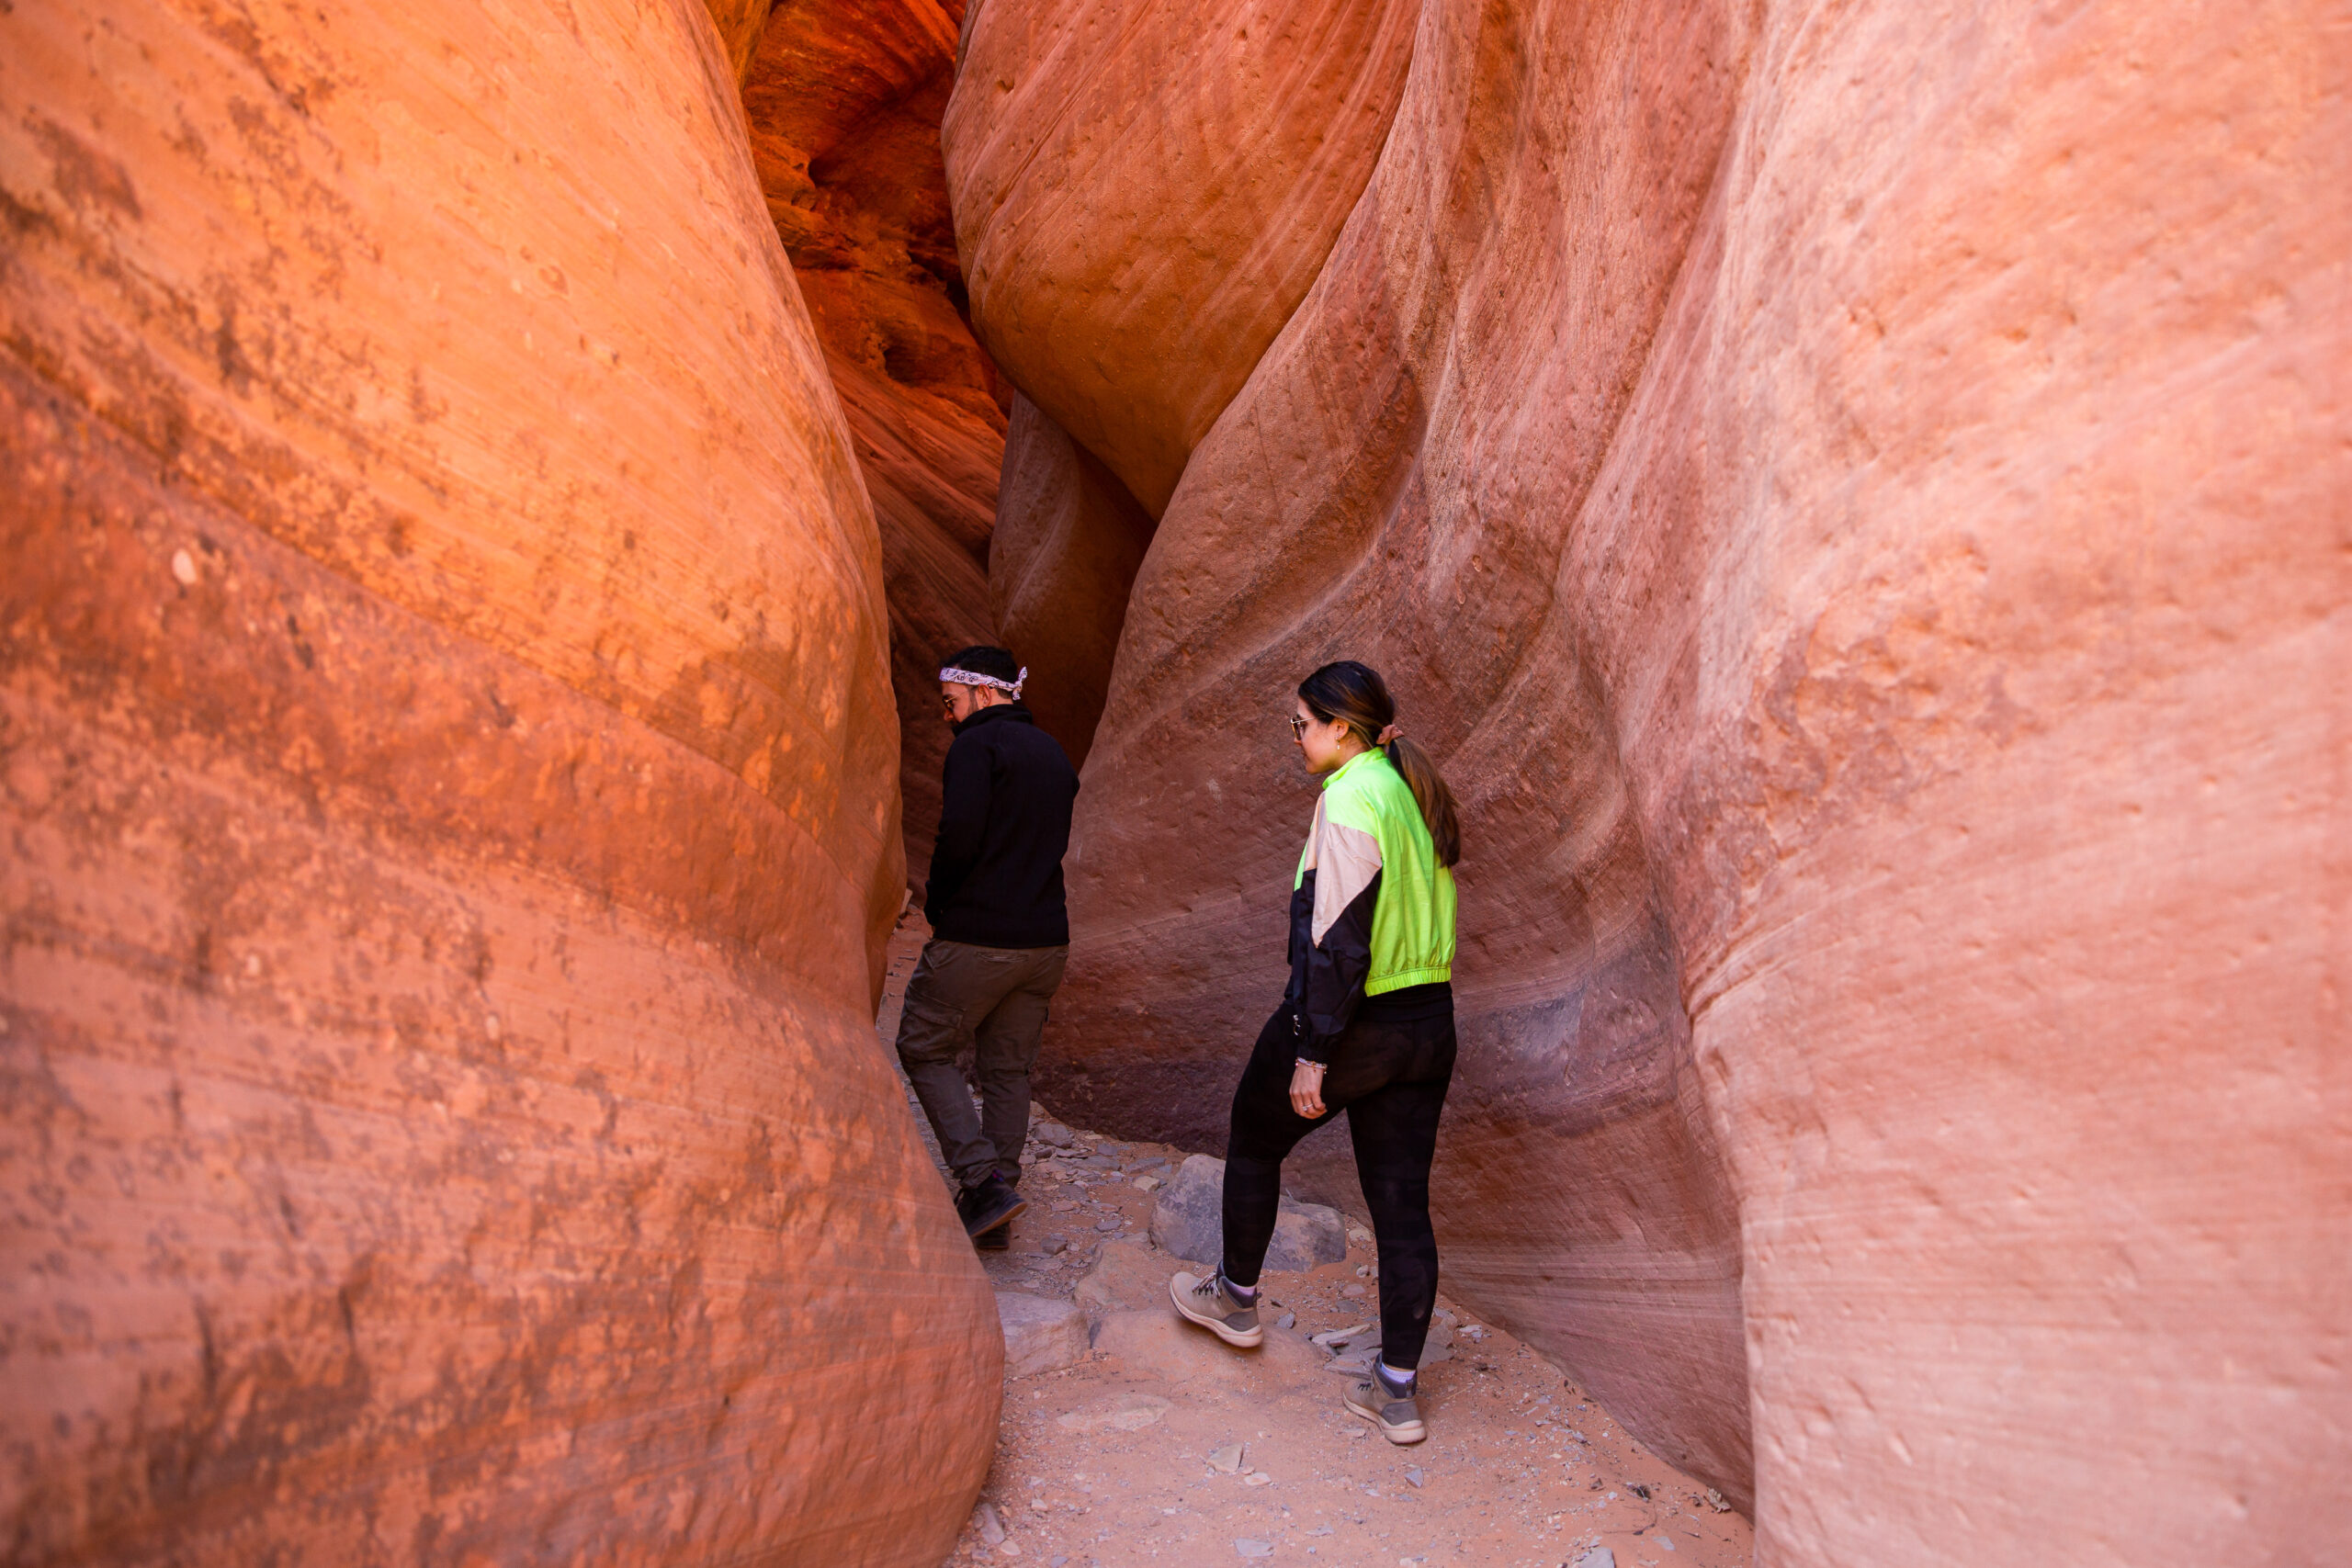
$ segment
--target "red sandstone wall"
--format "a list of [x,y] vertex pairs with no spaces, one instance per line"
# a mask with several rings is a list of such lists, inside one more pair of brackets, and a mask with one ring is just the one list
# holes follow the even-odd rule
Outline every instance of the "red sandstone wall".
[[[1293,681],[1341,653],[1384,667],[1468,806],[1460,990],[1465,1054],[1444,1137],[1438,1204],[1450,1286],[1565,1357],[1647,1441],[1754,1501],[1764,1563],[2324,1562],[2352,1549],[2331,1460],[2345,1450],[2348,1087],[2332,1063],[2346,975],[2345,760],[2351,450],[2347,59],[2324,6],[1851,8],[1427,3],[1379,163],[1303,300],[1186,461],[1133,589],[1070,863],[1079,940],[1048,1050],[1046,1095],[1103,1123],[1216,1142],[1224,1093],[1280,980],[1282,896],[1310,803],[1280,725]],[[1145,152],[1035,175],[995,149],[1024,134],[989,120],[1081,90],[1033,47],[1036,71],[957,139],[969,68],[947,127],[966,251],[1004,185],[1130,231],[1142,259],[1175,265],[1157,215],[1188,201]],[[1098,291],[1025,283],[1063,265],[1043,225],[972,275],[975,319],[1009,374],[1033,394],[1099,348],[1085,331],[1000,333],[1000,320],[1082,321]],[[1001,23],[1014,37],[1089,24],[1075,2]],[[998,11],[980,12],[969,60],[994,59]],[[1138,57],[1218,46],[1162,29]],[[1198,87],[1174,71],[1160,89],[1181,115]]]
[[0,1540],[17,1562],[937,1562],[993,1451],[998,1341],[989,1302],[869,1027],[877,961],[902,883],[879,549],[840,405],[753,178],[726,57],[702,12],[684,4],[509,12],[432,1],[376,8],[20,6],[0,21],[0,468],[6,468],[0,654],[0,1047],[8,1111],[0,1140]]
[[842,403],[881,535],[894,688],[900,719],[905,847],[914,884],[922,884],[937,826],[942,767],[950,733],[942,721],[936,676],[942,659],[961,647],[997,641],[986,572],[1011,393],[962,318],[963,294],[938,134],[953,78],[961,0],[796,0],[770,16],[744,70],[743,99],[760,184],[803,291]]
[[1105,467],[1024,398],[1016,398],[1007,441],[998,524],[990,543],[989,582],[996,620],[1032,675],[1024,698],[1040,727],[1060,741],[1075,764],[1082,765],[1102,712],[1132,583],[1154,532],[1152,520]]
[[1154,518],[1162,512],[1190,454],[1305,293],[1370,173],[1403,82],[1415,6],[1406,0],[1063,0],[1052,5],[983,5],[967,30],[967,52],[942,124],[956,229],[979,340],[1037,407],[1108,467]]

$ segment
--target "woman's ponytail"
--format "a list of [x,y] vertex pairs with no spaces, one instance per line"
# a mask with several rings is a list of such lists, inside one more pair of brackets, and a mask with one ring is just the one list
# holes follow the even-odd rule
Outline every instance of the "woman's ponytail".
[[1432,840],[1438,863],[1450,868],[1460,860],[1461,841],[1457,808],[1453,794],[1430,757],[1413,741],[1398,734],[1385,748],[1388,759],[1412,792]]
[[1395,704],[1379,674],[1359,661],[1342,660],[1322,666],[1298,685],[1297,694],[1320,718],[1342,720],[1369,747],[1380,747],[1412,793],[1430,835],[1439,863],[1450,868],[1458,863],[1462,848],[1456,800],[1432,761],[1421,748],[1396,731]]

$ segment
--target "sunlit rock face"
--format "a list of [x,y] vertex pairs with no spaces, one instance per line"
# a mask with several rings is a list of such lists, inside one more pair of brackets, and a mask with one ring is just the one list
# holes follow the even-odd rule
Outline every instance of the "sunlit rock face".
[[906,852],[920,885],[937,826],[942,763],[950,733],[942,720],[936,675],[944,657],[967,645],[997,642],[986,572],[1012,393],[960,316],[963,296],[938,132],[953,80],[961,5],[928,0],[797,0],[775,9],[751,51],[742,94],[760,183],[809,308],[874,507],[882,542],[895,691],[901,718]]
[[[1446,1286],[1574,1365],[1645,1441],[1753,1505],[1767,1563],[2196,1562],[2335,1551],[2352,1261],[2339,1215],[2352,1100],[2328,1055],[2342,1029],[2352,141],[2315,4],[2159,18],[1793,7],[1427,4],[1377,164],[1297,308],[1191,448],[1140,399],[1132,431],[1098,436],[1001,331],[996,276],[1041,280],[1026,320],[1076,321],[1111,292],[1036,227],[1002,242],[963,149],[1040,138],[1023,105],[1081,102],[1108,68],[1075,47],[1003,73],[1001,24],[1047,35],[1095,14],[1074,3],[981,11],[949,120],[950,169],[983,338],[1040,406],[1123,474],[1121,452],[1188,456],[1132,589],[1071,855],[1071,977],[1057,999],[1044,1092],[1097,1124],[1216,1147],[1238,1066],[1280,989],[1283,899],[1312,799],[1281,723],[1295,681],[1332,657],[1385,670],[1466,806],[1457,971],[1464,1057],[1440,1145]],[[1198,272],[1139,153],[1062,249]],[[1344,1181],[1337,1134],[1309,1141],[1301,1186]],[[1147,92],[1179,123],[1200,88],[1187,72]]]
[[1191,453],[1307,289],[1370,174],[1401,90],[1417,6],[1401,0],[1060,0],[1053,4],[983,4],[971,19],[963,63],[942,130],[975,328],[998,364],[1050,419],[1103,462],[1153,517],[1164,509]]
[[851,440],[753,175],[720,38],[697,8],[582,1],[555,15],[424,1],[380,7],[17,6],[0,22],[0,1065],[4,1065],[0,1536],[15,1562],[938,1562],[993,1452],[999,1341],[991,1303],[870,1030],[880,945],[903,885],[880,554]]

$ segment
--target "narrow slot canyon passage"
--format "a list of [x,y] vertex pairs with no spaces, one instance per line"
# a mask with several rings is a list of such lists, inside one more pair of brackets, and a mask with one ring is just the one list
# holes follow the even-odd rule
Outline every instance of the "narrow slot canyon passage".
[[[2352,659],[2352,35],[2324,0],[2174,8],[1706,0],[414,0],[401,6],[21,0],[0,14],[0,1557],[28,1564],[1269,1562],[1610,1568],[2352,1562],[2352,1161],[2346,1029]],[[1318,1130],[1289,1159],[1261,1348],[1231,1353],[1168,1311],[1169,1274],[1205,1266],[1235,1080],[1289,972],[1283,936],[1315,793],[1285,723],[1301,676],[1341,657],[1375,666],[1461,804],[1455,1065],[1431,1177],[1441,1312],[1421,1373],[1429,1440],[1393,1448],[1340,1410],[1344,1374],[1377,1352],[1379,1258],[1346,1137]],[[1025,708],[1077,766],[1067,971],[1050,1004],[1009,1245],[977,1252],[893,1049],[943,807],[942,660],[991,643],[1026,667]]]
[[[1001,1249],[979,1252],[1005,1325],[1005,1399],[997,1451],[953,1561],[1021,1560],[1116,1568],[1162,1560],[1290,1559],[1333,1563],[1599,1564],[1728,1568],[1753,1561],[1752,1528],[1720,1491],[1659,1460],[1551,1359],[1440,1293],[1432,1335],[1419,1365],[1419,1403],[1442,1438],[1395,1448],[1340,1409],[1338,1392],[1379,1352],[1378,1254],[1366,1215],[1292,1201],[1296,1219],[1264,1276],[1269,1341],[1253,1353],[1228,1349],[1176,1319],[1166,1304],[1170,1275],[1206,1265],[1221,1164],[1164,1143],[1114,1140],[1063,1123],[1040,1103],[1022,1161],[1028,1208]],[[877,1034],[890,1042],[928,930],[918,911],[893,936]]]

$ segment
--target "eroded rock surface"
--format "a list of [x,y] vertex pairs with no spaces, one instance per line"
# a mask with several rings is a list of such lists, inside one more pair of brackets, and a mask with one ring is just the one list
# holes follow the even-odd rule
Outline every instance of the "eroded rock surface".
[[942,127],[957,233],[978,335],[1020,389],[1109,468],[1153,517],[1163,511],[1190,455],[1308,288],[1374,166],[1402,88],[1418,6],[1407,0],[1064,0],[1049,5],[983,5],[970,19],[965,57]]
[[998,641],[986,575],[1011,392],[961,317],[964,297],[938,136],[952,82],[962,0],[795,0],[770,14],[743,73],[742,98],[762,191],[797,274],[847,420],[882,540],[893,681],[901,723],[905,845],[916,885],[922,880],[937,823],[942,764],[950,733],[941,721],[936,676],[942,658],[965,646]]
[[902,886],[879,549],[822,357],[754,184],[720,41],[696,8],[580,3],[565,18],[426,1],[369,9],[19,6],[0,21],[0,1305],[6,1555],[25,1562],[791,1560],[935,1562],[952,1541],[993,1450],[1000,1340],[993,1305],[869,1031],[881,947]]
[[[1283,895],[1312,802],[1280,723],[1297,677],[1341,654],[1381,666],[1467,808],[1459,996],[1464,1043],[1436,1196],[1449,1290],[1561,1356],[1646,1441],[1757,1508],[1760,1562],[1942,1564],[2020,1555],[2171,1564],[2302,1549],[2334,1494],[2350,1262],[2322,1236],[2352,1104],[2326,1064],[2342,981],[2342,772],[2352,416],[2345,402],[2347,100],[2319,5],[2194,14],[1861,8],[1427,4],[1380,161],[1305,297],[1186,461],[1133,587],[1070,861],[1077,944],[1047,1049],[1045,1092],[1090,1124],[1216,1149],[1233,1075],[1281,985]],[[1137,487],[1185,445],[1142,399],[1131,431],[1090,427],[1032,366],[995,301],[1019,295],[1024,341],[1080,331],[1108,290],[1087,257],[1189,266],[1160,216],[1200,198],[1131,156],[1124,197],[1065,228],[1007,231],[977,153],[964,231],[983,338],[1042,407]],[[983,61],[984,12],[948,128],[960,200],[966,145],[1060,145],[1026,103],[1081,102],[1102,73],[1075,44],[1009,80]],[[1041,37],[1094,16],[1076,0],[1022,12]],[[1181,122],[1199,86],[1170,72],[1156,92]],[[1224,361],[1206,349],[1165,371],[1209,384]],[[1306,1162],[1341,1183],[1343,1146]]]
[[1033,674],[1024,699],[1041,727],[1056,738],[1077,765],[1082,764],[1102,713],[1132,582],[1150,543],[1153,521],[1108,469],[1026,399],[1016,395],[1005,449],[997,525],[990,541],[989,582],[996,620],[1005,640]]

